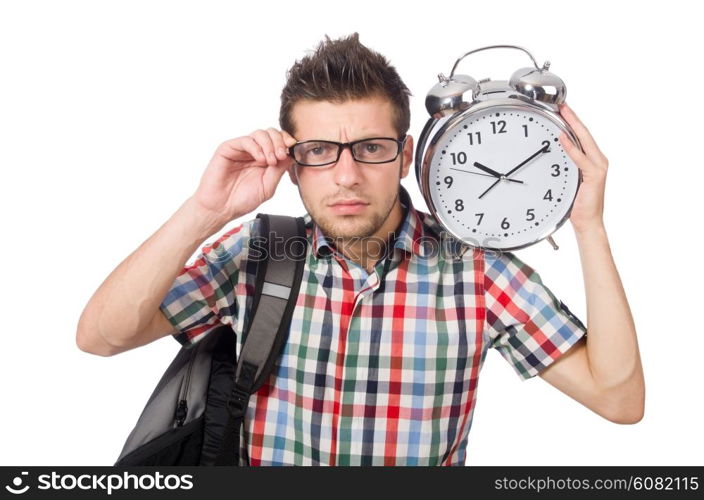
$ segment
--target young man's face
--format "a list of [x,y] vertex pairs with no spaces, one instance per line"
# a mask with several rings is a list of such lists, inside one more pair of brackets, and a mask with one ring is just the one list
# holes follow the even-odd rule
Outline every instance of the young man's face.
[[[300,194],[307,211],[328,237],[349,239],[385,235],[396,228],[402,213],[398,197],[400,179],[407,175],[413,158],[413,139],[408,136],[402,153],[393,162],[378,164],[367,164],[355,161],[349,148],[344,148],[338,162],[320,167],[294,165],[289,172],[292,182],[298,185]],[[329,140],[343,143],[371,137],[387,137],[399,139],[392,121],[393,116],[392,105],[386,98],[375,97],[335,103],[324,101],[299,101],[292,109],[292,120],[295,125],[294,137],[300,142],[310,140]],[[337,202],[353,200],[361,204],[341,206]]]

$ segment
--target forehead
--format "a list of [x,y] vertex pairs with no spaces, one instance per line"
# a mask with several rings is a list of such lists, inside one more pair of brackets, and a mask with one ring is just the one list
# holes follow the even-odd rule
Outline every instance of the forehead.
[[342,102],[303,100],[294,104],[291,114],[292,120],[295,127],[295,138],[300,141],[311,139],[323,139],[339,141],[349,141],[364,137],[381,136],[395,137],[396,133],[393,121],[393,108],[389,100],[381,97],[372,97],[360,99],[353,99]]

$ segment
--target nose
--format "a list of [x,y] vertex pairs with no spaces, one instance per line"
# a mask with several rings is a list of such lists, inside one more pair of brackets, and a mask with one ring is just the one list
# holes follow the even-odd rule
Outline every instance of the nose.
[[360,167],[354,159],[350,147],[345,147],[342,151],[339,159],[334,166],[334,179],[335,183],[341,186],[349,187],[359,183],[361,179],[361,174]]

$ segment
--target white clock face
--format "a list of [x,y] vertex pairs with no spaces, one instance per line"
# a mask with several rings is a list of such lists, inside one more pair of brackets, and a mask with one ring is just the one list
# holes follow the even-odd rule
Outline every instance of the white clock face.
[[451,233],[474,246],[499,249],[513,249],[523,247],[547,237],[560,225],[571,207],[579,185],[579,169],[563,149],[558,139],[562,129],[551,119],[539,112],[512,106],[493,106],[488,109],[473,112],[449,129],[434,147],[428,173],[428,185],[435,211],[439,220]]

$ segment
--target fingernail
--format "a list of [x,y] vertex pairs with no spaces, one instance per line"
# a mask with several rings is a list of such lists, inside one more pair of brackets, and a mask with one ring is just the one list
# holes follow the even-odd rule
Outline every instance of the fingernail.
[[286,156],[286,151],[282,148],[278,148],[278,154],[281,156]]

